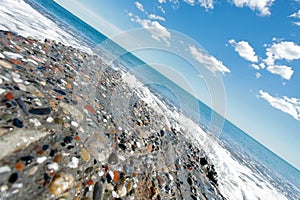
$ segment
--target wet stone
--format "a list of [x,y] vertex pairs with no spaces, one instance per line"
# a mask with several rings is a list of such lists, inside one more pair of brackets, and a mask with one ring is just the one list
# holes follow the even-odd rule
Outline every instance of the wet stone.
[[57,196],[58,196],[63,193],[69,189],[73,187],[74,183],[74,179],[72,175],[65,173],[57,173],[54,178],[49,187],[49,192],[54,195]]
[[96,182],[94,186],[93,195],[93,200],[101,200],[102,198],[103,186],[100,182]]
[[25,162],[26,165],[30,164],[30,162],[31,164],[34,158],[31,156],[23,156],[25,157],[21,157],[20,160]]
[[15,173],[11,174],[11,175],[8,180],[9,183],[14,183],[18,180],[19,176],[18,173]]
[[112,165],[114,165],[118,164],[119,161],[118,156],[117,154],[113,152],[113,153],[110,154],[108,158],[108,163]]
[[18,128],[22,128],[23,127],[23,123],[20,119],[16,118],[14,118],[13,121],[13,125],[17,127]]
[[47,115],[51,113],[51,108],[45,107],[47,108],[34,108],[29,110],[29,113],[36,115]]

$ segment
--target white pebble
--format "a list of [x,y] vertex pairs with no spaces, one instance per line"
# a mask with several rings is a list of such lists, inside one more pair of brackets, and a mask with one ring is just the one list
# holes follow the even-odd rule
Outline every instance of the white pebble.
[[16,53],[4,51],[3,54],[8,57],[12,59],[18,59],[18,58],[22,59],[24,57],[21,55]]
[[2,192],[5,192],[8,188],[8,186],[6,185],[2,185],[0,188],[1,193]]
[[69,162],[67,166],[71,168],[77,168],[79,163],[79,162],[78,158],[74,157],[72,157],[70,162]]
[[12,78],[15,83],[22,83],[23,81],[24,80],[20,79],[20,75],[14,72],[11,72]]
[[47,163],[47,168],[50,170],[58,171],[59,167],[59,165],[57,163],[53,162],[48,164]]
[[18,83],[17,86],[23,91],[27,91],[27,87],[24,85],[20,83]]
[[23,183],[14,183],[12,186],[12,188],[22,188],[23,187]]
[[0,84],[4,83],[3,82],[2,78],[0,78]]
[[77,122],[73,121],[71,123],[72,126],[76,127],[80,126],[79,125]]
[[55,120],[51,117],[49,117],[45,120],[49,123],[50,123],[54,121]]
[[99,173],[98,171],[98,176],[101,177],[105,174],[103,173],[105,172],[101,171]]
[[29,119],[29,122],[33,124],[34,124],[35,127],[37,127],[41,126],[41,122],[37,119],[35,118],[31,118],[33,119]]
[[47,157],[45,156],[41,157],[38,157],[36,161],[38,161],[36,162],[40,164],[47,160]]
[[38,106],[42,106],[42,104],[40,100],[41,99],[36,98],[34,99],[33,100],[36,106],[37,105]]
[[3,166],[1,167],[0,168],[0,174],[10,172],[11,170],[12,169],[8,166]]
[[0,54],[0,58],[4,59],[5,57],[1,52]]
[[38,64],[35,60],[29,58],[28,60],[27,58],[27,62],[30,62],[35,65],[39,65]]
[[0,95],[2,95],[6,90],[1,88],[0,89]]

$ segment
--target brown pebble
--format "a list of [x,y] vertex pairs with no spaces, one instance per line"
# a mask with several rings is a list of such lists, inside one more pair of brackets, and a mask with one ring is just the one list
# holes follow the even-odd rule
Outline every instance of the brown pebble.
[[88,104],[85,105],[85,109],[86,109],[92,114],[96,114],[96,112],[93,107]]
[[119,177],[118,171],[116,170],[112,173],[114,174],[113,181],[113,182],[118,183]]
[[15,164],[15,168],[19,171],[22,171],[24,168],[24,164],[20,162],[18,162]]
[[74,179],[72,175],[61,172],[61,173],[56,174],[54,178],[49,187],[49,192],[54,195],[57,196],[61,195],[62,194],[68,190],[73,187],[74,183]]
[[81,151],[81,156],[84,161],[87,162],[90,160],[90,156],[91,157],[89,152],[84,148],[82,148]]
[[57,163],[61,163],[63,156],[61,155],[56,155],[53,160],[53,161]]

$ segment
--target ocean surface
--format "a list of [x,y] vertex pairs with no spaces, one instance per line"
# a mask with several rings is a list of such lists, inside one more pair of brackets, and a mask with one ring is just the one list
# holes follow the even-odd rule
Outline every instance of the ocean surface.
[[[203,148],[215,166],[218,176],[220,192],[228,199],[287,199],[300,200],[300,171],[295,168],[259,143],[237,127],[222,117],[154,69],[139,59],[75,16],[51,0],[0,0],[0,29],[12,31],[25,36],[32,36],[40,39],[49,38],[59,41],[67,45],[71,45],[84,51],[95,54],[101,54],[101,57],[108,62],[118,54],[118,58],[111,63],[111,66],[119,70],[126,71],[130,71],[135,75],[133,83],[138,82],[139,86],[136,90],[140,90],[142,97],[154,105],[163,105],[164,113],[170,116],[186,134],[191,134]],[[215,131],[221,126],[221,132]]]

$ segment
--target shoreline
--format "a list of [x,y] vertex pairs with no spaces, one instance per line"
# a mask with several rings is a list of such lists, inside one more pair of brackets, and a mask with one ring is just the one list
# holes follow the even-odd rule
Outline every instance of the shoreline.
[[1,31],[1,52],[0,56],[1,74],[1,121],[0,136],[1,142],[12,148],[4,148],[3,155],[0,161],[0,181],[1,198],[8,199],[52,199],[56,198],[77,199],[110,199],[114,198],[129,199],[212,199],[225,199],[218,190],[217,174],[213,165],[202,149],[189,142],[185,134],[165,124],[163,115],[158,113],[146,103],[122,80],[121,73],[114,70],[105,64],[101,57],[91,56],[76,49],[48,40],[41,42],[32,38],[24,38],[13,33]]

